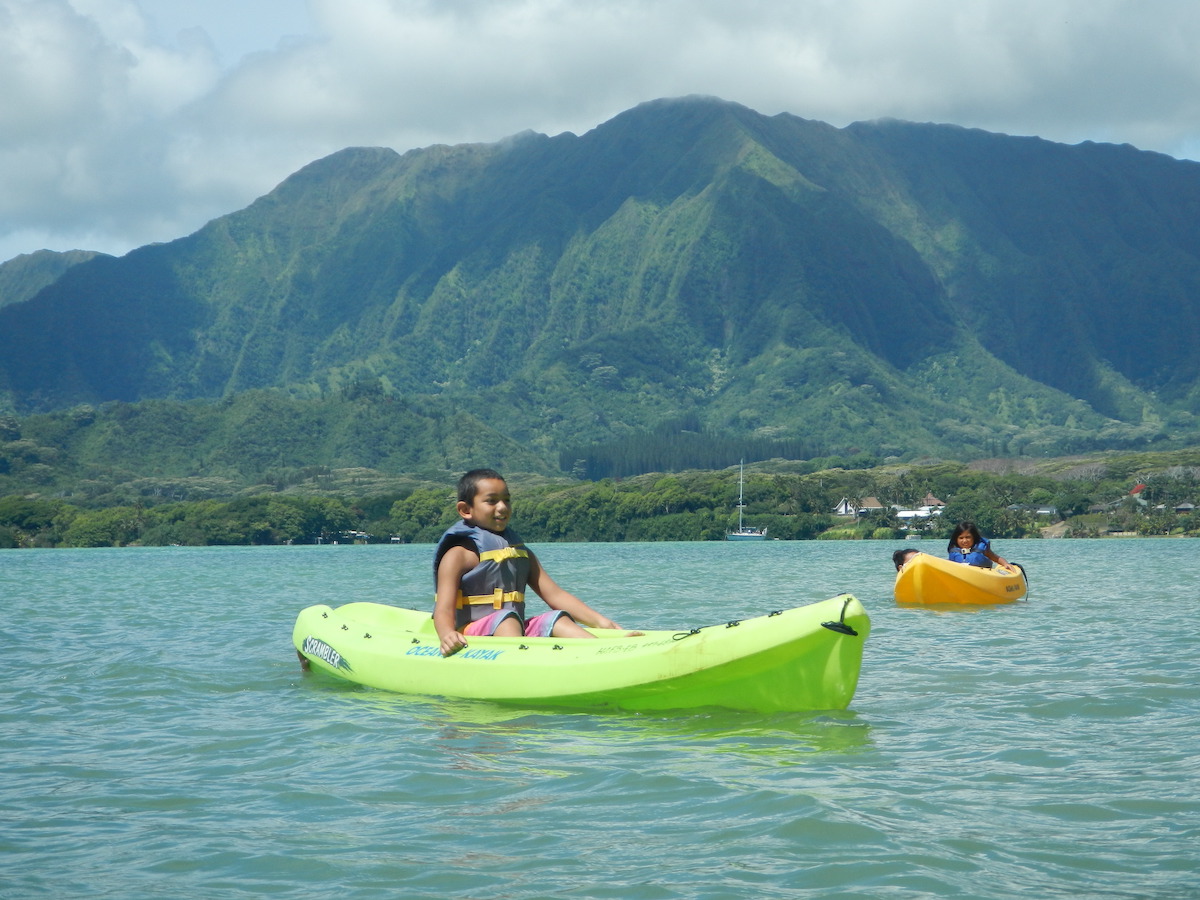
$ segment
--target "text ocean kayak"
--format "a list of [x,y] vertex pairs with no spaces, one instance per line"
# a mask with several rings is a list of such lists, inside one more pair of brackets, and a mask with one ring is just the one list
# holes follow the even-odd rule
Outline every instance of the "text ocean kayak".
[[635,637],[624,631],[596,630],[597,639],[471,637],[468,647],[444,659],[429,612],[371,603],[352,603],[335,608],[319,604],[301,611],[296,622],[292,640],[306,666],[358,684],[393,692],[466,698],[534,706],[660,710],[713,706],[768,712],[846,708],[855,693],[870,621],[859,600],[848,594],[813,604],[749,619],[684,631],[649,631]]

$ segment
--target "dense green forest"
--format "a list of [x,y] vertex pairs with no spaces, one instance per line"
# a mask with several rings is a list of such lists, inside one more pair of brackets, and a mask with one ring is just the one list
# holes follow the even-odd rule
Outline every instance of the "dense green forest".
[[[970,518],[992,537],[1097,537],[1109,534],[1200,535],[1200,518],[1192,506],[1200,496],[1200,449],[1162,453],[1112,454],[1021,463],[999,460],[972,465],[933,461],[852,469],[778,459],[758,463],[745,473],[745,517],[777,539],[945,538],[954,522]],[[319,470],[303,482],[274,489],[251,487],[236,496],[186,501],[151,494],[134,502],[107,506],[79,506],[60,497],[31,494],[0,496],[0,547],[104,547],[108,546],[390,542],[433,542],[454,519],[453,478],[431,481],[391,479],[365,470]],[[514,525],[529,542],[719,540],[736,521],[737,472],[736,468],[582,482],[510,473],[515,505]],[[945,502],[940,515],[902,522],[892,507],[914,508],[930,495]],[[875,497],[883,508],[864,515],[838,517],[833,509],[843,499],[855,502]]]
[[[891,511],[935,494],[947,507],[923,524],[935,533],[954,518],[975,518],[991,535],[1193,534],[1200,382],[1200,164],[1110,145],[1065,145],[948,126],[879,121],[838,128],[786,114],[770,116],[710,97],[647,102],[580,136],[523,134],[497,143],[418,149],[348,148],[302,168],[267,195],[187,236],[123,255],[38,253],[0,264],[0,546],[431,541],[451,519],[450,487],[460,472],[484,464],[508,472],[518,500],[516,524],[528,540],[719,540],[734,521],[735,465],[748,463],[747,514],[775,538],[896,537],[911,528]],[[851,499],[878,498],[880,510],[840,520],[833,507]]]
[[[488,461],[509,470],[599,478],[728,465],[740,457],[1027,458],[1200,443],[1200,358],[1191,350],[1200,339],[1200,165],[1122,146],[1065,145],[950,126],[879,121],[838,128],[786,114],[771,116],[713,98],[692,97],[641,104],[582,135],[523,134],[502,142],[411,150],[348,148],[303,167],[265,196],[185,237],[114,257],[34,255],[0,265],[0,411],[21,417],[77,410],[73,460],[161,477],[286,479],[310,465],[430,472]],[[50,449],[61,444],[24,421],[24,437]],[[20,447],[9,458],[55,465]],[[141,447],[151,470],[126,465]],[[1142,309],[1170,309],[1170,315],[1130,316]]]

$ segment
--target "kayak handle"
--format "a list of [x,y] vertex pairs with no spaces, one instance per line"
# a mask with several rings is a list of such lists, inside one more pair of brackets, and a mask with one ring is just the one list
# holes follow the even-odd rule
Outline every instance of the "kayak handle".
[[847,607],[852,598],[847,597],[843,604],[839,620],[835,622],[833,621],[823,622],[822,626],[832,631],[856,637],[859,633],[844,621]]

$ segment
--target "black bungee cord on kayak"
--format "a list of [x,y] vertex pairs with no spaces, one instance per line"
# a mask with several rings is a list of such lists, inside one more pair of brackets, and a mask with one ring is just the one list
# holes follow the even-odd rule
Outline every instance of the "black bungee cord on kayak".
[[[694,628],[686,632],[680,632],[676,633],[672,636],[672,640],[678,641],[699,634],[705,627],[716,627],[714,626],[703,626],[699,628]],[[739,626],[742,620],[732,620],[723,624],[726,629]]]
[[[858,636],[859,632],[845,622],[846,610],[853,597],[848,594],[844,594],[844,601],[838,621],[823,622],[822,626],[832,631],[851,636]],[[672,637],[676,642],[698,634],[702,631],[702,628],[694,628],[686,632],[675,633]],[[724,627],[729,629],[741,625],[741,620],[733,620],[726,623]],[[769,613],[768,618],[783,614],[783,610],[776,610]]]
[[1024,567],[1019,563],[1012,563],[1011,565],[1015,566],[1021,573],[1026,585],[1025,599],[1027,600],[1030,598],[1029,581],[1027,573]]

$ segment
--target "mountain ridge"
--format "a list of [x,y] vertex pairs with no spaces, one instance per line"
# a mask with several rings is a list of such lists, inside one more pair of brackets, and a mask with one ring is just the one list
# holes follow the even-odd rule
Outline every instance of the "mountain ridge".
[[[348,148],[303,167],[254,203],[178,240],[76,265],[23,302],[0,305],[0,406],[19,413],[156,398],[212,401],[263,388],[317,400],[366,381],[393,397],[418,399],[448,411],[506,410],[492,425],[550,462],[564,449],[625,439],[688,415],[714,434],[805,440],[834,452],[981,454],[1071,452],[1195,439],[1200,362],[1189,353],[1200,325],[1200,165],[1115,145],[1066,145],[951,126],[880,120],[838,128],[785,113],[769,117],[729,101],[692,97],[643,103],[581,135],[523,133],[496,143],[430,147],[401,154],[385,148]],[[1172,301],[1170,322],[1129,314],[1160,297]]]

